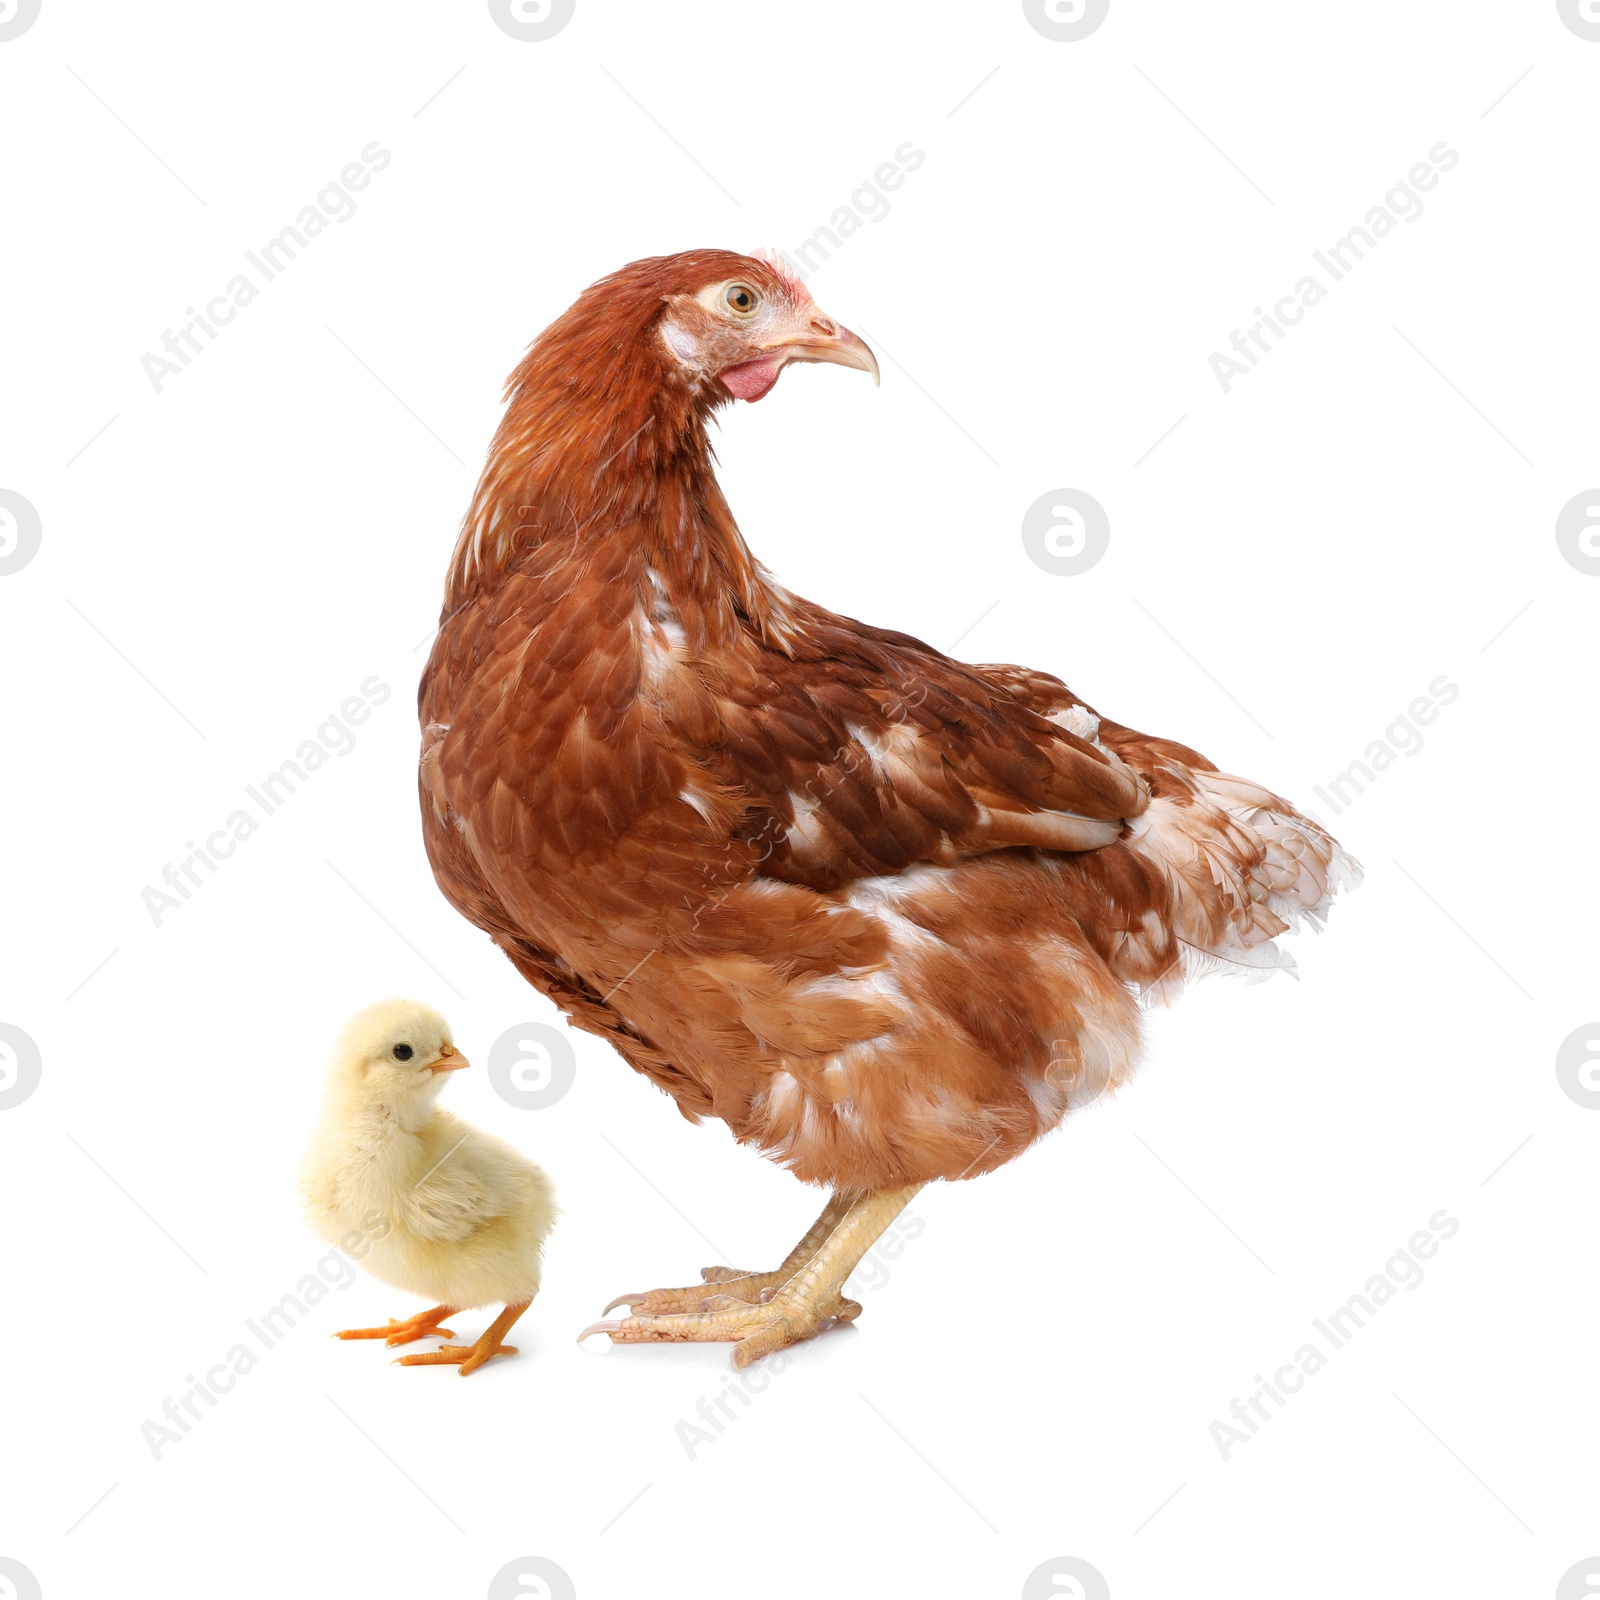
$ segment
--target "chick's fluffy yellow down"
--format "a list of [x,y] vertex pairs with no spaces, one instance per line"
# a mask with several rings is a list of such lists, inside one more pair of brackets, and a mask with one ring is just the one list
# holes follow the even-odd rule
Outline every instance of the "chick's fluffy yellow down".
[[326,1114],[306,1158],[301,1180],[310,1223],[321,1239],[344,1249],[378,1280],[426,1299],[462,1309],[530,1301],[539,1289],[541,1248],[556,1215],[552,1186],[545,1173],[511,1146],[437,1107],[417,1126],[409,1128],[384,1108],[351,1105],[343,1119]]

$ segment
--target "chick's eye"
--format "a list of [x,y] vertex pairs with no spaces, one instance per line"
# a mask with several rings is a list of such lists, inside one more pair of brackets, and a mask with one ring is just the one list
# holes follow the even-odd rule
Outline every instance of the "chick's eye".
[[393,1047],[392,1053],[395,1058],[402,1061],[410,1060],[413,1056],[413,1049],[409,1044],[401,1043]]
[[754,289],[742,283],[736,283],[729,286],[725,295],[726,304],[739,315],[751,315],[760,304],[760,296]]

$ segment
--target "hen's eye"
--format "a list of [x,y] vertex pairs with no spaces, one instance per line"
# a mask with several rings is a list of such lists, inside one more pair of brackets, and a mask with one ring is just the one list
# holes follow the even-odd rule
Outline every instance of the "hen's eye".
[[745,316],[752,314],[760,304],[760,296],[754,289],[742,283],[736,283],[729,286],[725,294],[726,303],[735,313]]
[[392,1053],[395,1058],[402,1061],[410,1060],[414,1053],[413,1049],[409,1044],[401,1043],[393,1047]]

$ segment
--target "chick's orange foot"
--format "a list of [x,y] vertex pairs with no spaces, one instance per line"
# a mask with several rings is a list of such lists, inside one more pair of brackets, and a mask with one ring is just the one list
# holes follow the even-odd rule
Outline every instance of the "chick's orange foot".
[[921,1186],[854,1196],[837,1193],[780,1268],[767,1273],[736,1273],[726,1268],[704,1268],[702,1285],[625,1295],[613,1300],[606,1311],[625,1303],[635,1315],[593,1324],[579,1335],[579,1342],[598,1332],[608,1335],[613,1343],[676,1342],[733,1342],[732,1364],[740,1370],[765,1355],[810,1338],[831,1324],[854,1321],[863,1308],[842,1294],[843,1283],[878,1237]]
[[481,1367],[494,1355],[517,1355],[517,1347],[500,1344],[489,1346],[481,1340],[472,1346],[444,1345],[433,1351],[397,1358],[395,1364],[409,1366],[432,1365],[459,1365],[460,1375],[465,1376]]
[[385,1327],[343,1330],[334,1335],[341,1340],[382,1338],[391,1347],[431,1336],[454,1337],[453,1330],[440,1325],[445,1319],[455,1314],[456,1308],[442,1304],[403,1320],[391,1319]]
[[479,1339],[471,1346],[443,1345],[436,1350],[397,1358],[395,1364],[407,1366],[436,1365],[458,1365],[460,1376],[466,1376],[482,1367],[495,1355],[516,1355],[518,1348],[501,1342],[506,1333],[531,1302],[525,1302],[506,1307]]

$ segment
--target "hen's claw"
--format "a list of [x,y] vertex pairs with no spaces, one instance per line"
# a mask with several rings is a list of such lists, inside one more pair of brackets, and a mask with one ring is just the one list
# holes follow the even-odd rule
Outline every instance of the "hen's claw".
[[773,1272],[740,1274],[718,1279],[708,1278],[699,1285],[624,1294],[615,1298],[603,1309],[602,1317],[623,1304],[632,1312],[649,1314],[691,1312],[706,1309],[714,1297],[732,1298],[747,1303],[757,1303],[762,1295],[781,1287],[789,1275],[781,1270]]

